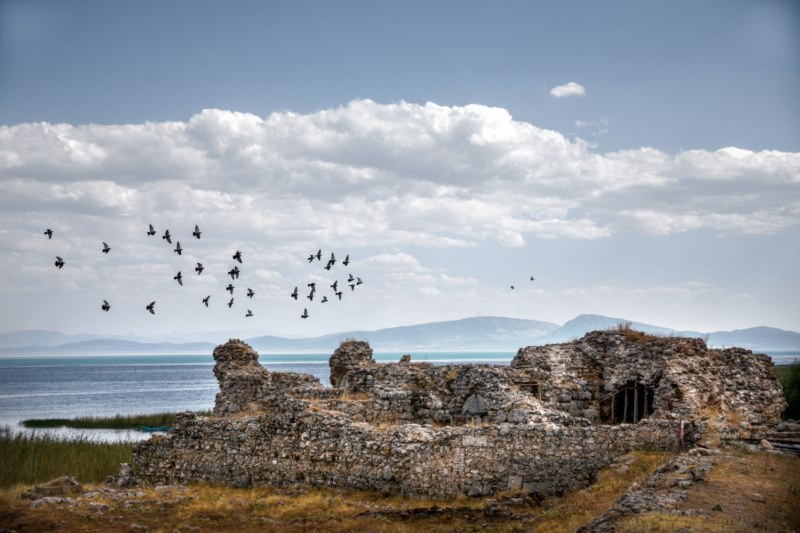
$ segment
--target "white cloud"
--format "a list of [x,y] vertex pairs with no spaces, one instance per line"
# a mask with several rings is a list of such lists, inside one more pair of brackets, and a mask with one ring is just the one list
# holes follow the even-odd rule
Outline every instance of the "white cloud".
[[562,98],[574,96],[585,96],[586,92],[584,87],[580,84],[571,81],[565,84],[554,87],[549,91],[550,95],[556,98]]

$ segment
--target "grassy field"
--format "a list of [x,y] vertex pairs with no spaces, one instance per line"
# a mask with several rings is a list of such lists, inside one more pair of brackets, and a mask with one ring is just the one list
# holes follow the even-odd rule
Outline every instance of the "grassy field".
[[[66,427],[80,429],[138,429],[143,426],[159,427],[173,425],[175,413],[154,413],[156,414],[132,415],[116,415],[112,417],[81,417],[70,419],[29,419],[22,422],[23,426],[29,428],[49,428]],[[209,416],[212,411],[199,411],[198,416]]]
[[[602,514],[634,483],[640,483],[658,466],[671,458],[670,454],[637,452],[629,455],[632,461],[627,471],[603,470],[593,486],[563,496],[537,501],[511,490],[497,498],[521,496],[523,503],[507,508],[511,515],[492,513],[481,499],[463,497],[450,501],[419,500],[371,492],[328,489],[276,488],[238,488],[198,485],[164,488],[140,487],[129,497],[120,499],[104,493],[75,505],[27,509],[28,502],[20,498],[22,486],[0,492],[0,526],[19,531],[80,531],[125,532],[148,529],[155,532],[193,531],[248,532],[272,531],[284,533],[319,531],[335,533],[352,531],[398,533],[461,531],[471,532],[572,532]],[[685,526],[692,531],[748,532],[755,531],[790,531],[800,529],[800,459],[739,448],[729,448],[716,457],[708,480],[691,487],[687,500],[679,505],[679,510],[690,511],[687,516],[659,513],[649,513],[626,518],[615,526],[617,531],[638,532],[673,532]]]
[[0,427],[0,488],[7,488],[20,484],[33,484],[43,482],[64,475],[74,475],[80,480],[86,482],[99,482],[104,480],[106,476],[117,473],[121,462],[132,462],[132,449],[135,444],[128,442],[117,442],[113,443],[97,442],[87,438],[70,439],[48,435],[13,433],[9,427]]

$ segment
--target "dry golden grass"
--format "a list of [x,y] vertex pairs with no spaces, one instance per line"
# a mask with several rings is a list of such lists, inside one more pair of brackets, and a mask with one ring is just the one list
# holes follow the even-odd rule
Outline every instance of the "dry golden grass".
[[618,531],[631,532],[672,532],[682,527],[687,527],[692,531],[714,532],[793,531],[800,529],[800,459],[793,457],[771,453],[755,452],[740,448],[727,450],[723,455],[715,458],[713,467],[706,483],[700,483],[692,487],[688,498],[677,510],[700,512],[700,516],[681,517],[666,513],[650,513],[629,518],[619,524]]
[[[421,500],[370,492],[317,489],[236,488],[199,485],[171,488],[166,493],[147,488],[132,506],[105,496],[92,500],[110,506],[108,511],[92,511],[86,504],[73,508],[59,506],[47,509],[30,510],[20,497],[23,487],[16,487],[0,492],[0,527],[21,531],[76,531],[131,532],[131,523],[146,526],[153,532],[210,531],[245,533],[260,531],[288,533],[307,531],[344,532],[349,531],[399,533],[462,531],[511,532],[572,532],[602,514],[634,483],[640,483],[658,466],[671,458],[671,454],[659,452],[636,452],[629,455],[632,460],[626,472],[602,471],[592,487],[556,498],[509,508],[516,518],[486,515],[484,500],[463,497],[449,501]],[[717,460],[707,482],[694,485],[683,509],[697,509],[710,514],[700,517],[678,517],[662,513],[652,513],[630,518],[618,525],[620,531],[673,531],[685,526],[692,531],[788,531],[798,527],[800,492],[800,460],[777,455],[737,451]],[[501,500],[526,495],[522,490],[508,490],[496,497]],[[722,511],[713,511],[717,504]]]

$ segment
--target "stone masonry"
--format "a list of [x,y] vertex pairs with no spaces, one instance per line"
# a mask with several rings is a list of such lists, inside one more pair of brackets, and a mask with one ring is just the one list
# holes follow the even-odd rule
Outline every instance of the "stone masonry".
[[258,363],[258,354],[242,341],[233,340],[214,349],[215,374],[221,384],[212,417],[180,416],[167,436],[146,441],[134,451],[136,476],[154,483],[210,482],[240,486],[279,485],[328,486],[365,489],[423,497],[452,498],[459,495],[484,496],[513,488],[540,495],[556,494],[588,486],[601,468],[632,449],[676,450],[681,419],[687,422],[686,440],[694,438],[693,424],[710,405],[755,424],[776,420],[785,406],[768,357],[741,350],[709,350],[700,339],[650,337],[633,331],[594,332],[573,343],[521,349],[510,366],[478,365],[436,365],[414,362],[404,355],[400,363],[376,364],[368,342],[345,341],[330,358],[332,387],[324,387],[312,375],[270,372]]

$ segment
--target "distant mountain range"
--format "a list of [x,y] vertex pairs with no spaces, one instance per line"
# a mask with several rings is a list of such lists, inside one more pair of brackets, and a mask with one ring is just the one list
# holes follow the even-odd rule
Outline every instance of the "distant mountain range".
[[[264,352],[332,352],[342,340],[349,338],[368,340],[375,351],[406,351],[412,353],[422,351],[516,351],[519,347],[565,342],[581,337],[589,331],[607,329],[629,321],[634,329],[656,334],[706,338],[710,346],[738,346],[758,351],[800,350],[800,333],[763,326],[745,329],[704,333],[693,331],[683,331],[606,316],[584,314],[561,325],[540,321],[501,317],[477,317],[368,331],[351,331],[309,338],[288,338],[272,336],[258,336],[245,339],[257,350]],[[147,342],[125,338],[112,338],[95,335],[74,335],[42,330],[29,330],[0,335],[0,355],[85,354],[111,354],[126,353],[149,354],[188,353],[210,353],[215,345],[225,341],[230,336],[220,331],[218,342]]]

